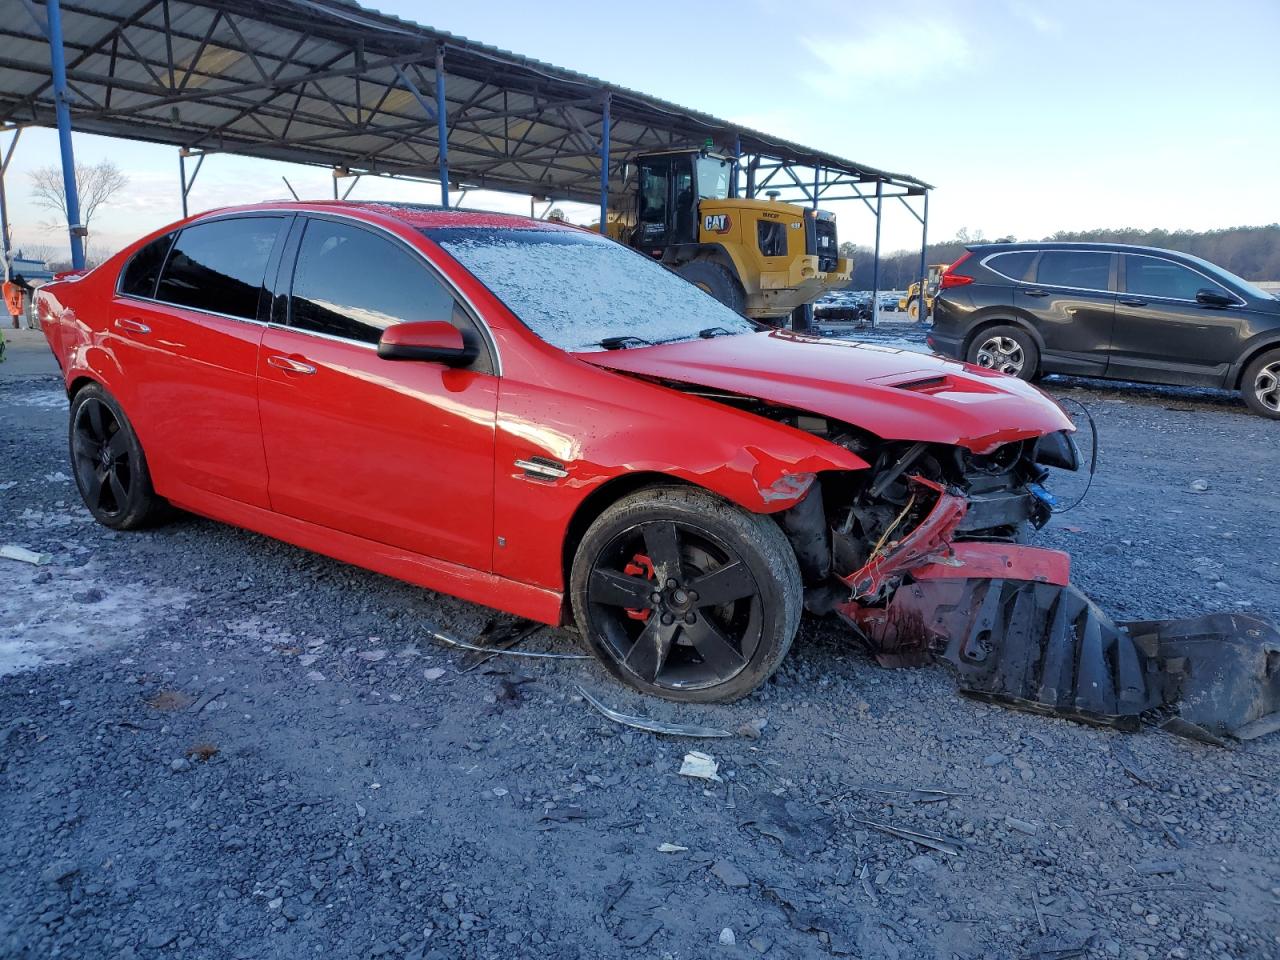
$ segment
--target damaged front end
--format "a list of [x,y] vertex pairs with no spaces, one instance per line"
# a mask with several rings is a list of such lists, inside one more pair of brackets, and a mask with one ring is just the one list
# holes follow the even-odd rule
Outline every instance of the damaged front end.
[[1074,445],[1064,438],[1010,444],[985,457],[921,444],[893,445],[887,452],[853,448],[877,468],[858,478],[824,476],[801,503],[778,518],[800,558],[807,586],[806,604],[812,612],[838,614],[887,666],[911,666],[940,661],[952,670],[961,693],[1013,707],[1128,730],[1147,724],[1220,746],[1228,736],[1245,739],[1280,728],[1280,631],[1262,619],[1218,613],[1187,620],[1121,623],[1114,621],[1070,583],[1070,560],[1066,554],[1019,544],[1021,532],[1047,522],[1053,501],[1041,488],[1046,465],[1076,467]]

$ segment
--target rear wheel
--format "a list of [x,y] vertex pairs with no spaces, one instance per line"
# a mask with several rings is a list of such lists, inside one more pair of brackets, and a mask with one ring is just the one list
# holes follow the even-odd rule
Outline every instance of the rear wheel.
[[674,268],[676,273],[736,312],[743,313],[745,306],[745,294],[741,285],[731,271],[721,264],[706,260],[695,260],[680,265]]
[[1274,419],[1280,419],[1280,350],[1272,350],[1262,354],[1251,362],[1245,370],[1241,384],[1243,397],[1249,407],[1258,414]]
[[684,487],[657,487],[640,491],[611,506],[590,526],[576,552],[569,584],[575,619],[591,650],[617,679],[643,692],[685,702],[724,702],[746,696],[775,671],[788,650],[799,624],[802,606],[801,578],[793,551],[778,525],[767,517],[750,514],[706,492]]
[[76,393],[71,405],[69,440],[71,460],[76,481],[84,502],[95,519],[108,528],[122,530],[136,529],[157,518],[165,504],[154,492],[144,453],[135,433],[115,398],[97,384],[89,384]]
[[966,358],[970,363],[1029,381],[1037,375],[1039,364],[1038,350],[1031,336],[1022,329],[1009,325],[999,325],[982,330],[974,338],[969,347]]

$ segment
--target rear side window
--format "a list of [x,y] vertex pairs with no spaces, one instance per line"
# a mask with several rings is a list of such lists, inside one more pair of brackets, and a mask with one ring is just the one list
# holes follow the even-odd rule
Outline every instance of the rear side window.
[[1231,295],[1217,283],[1182,265],[1158,258],[1135,255],[1126,255],[1126,292],[1146,296],[1179,299],[1191,301],[1196,299],[1197,292],[1202,289],[1209,289],[1225,295]]
[[158,286],[156,298],[167,303],[247,319],[256,319],[267,263],[283,219],[274,217],[247,217],[201,223],[181,231],[166,264]]
[[308,221],[298,252],[292,289],[290,325],[301,329],[369,343],[377,343],[384,329],[397,323],[430,320],[450,322],[462,328],[451,293],[418,259],[392,241],[351,225],[318,219]]
[[1097,252],[1050,250],[1043,253],[1037,268],[1036,281],[1041,284],[1104,291],[1109,290],[1110,254]]
[[758,244],[761,255],[768,257],[787,256],[787,225],[781,222],[761,220],[757,224]]
[[1035,251],[1019,251],[999,254],[986,259],[986,267],[1010,279],[1019,281],[1024,280],[1035,256]]
[[148,298],[154,297],[161,269],[175,235],[170,233],[151,242],[135,253],[124,268],[119,285],[119,292],[123,294]]

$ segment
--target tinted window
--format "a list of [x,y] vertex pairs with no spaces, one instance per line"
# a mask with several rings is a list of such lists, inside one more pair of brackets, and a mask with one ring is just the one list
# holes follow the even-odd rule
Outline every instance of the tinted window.
[[299,250],[293,281],[290,323],[298,328],[375,344],[388,326],[403,322],[442,320],[460,325],[452,295],[417,258],[397,244],[358,227],[326,220],[309,220]]
[[995,255],[985,262],[989,268],[1002,275],[1011,279],[1018,280],[1024,280],[1035,256],[1035,251],[1019,251]]
[[166,263],[157,291],[157,299],[178,305],[249,319],[256,319],[266,266],[282,220],[274,217],[248,217],[202,223],[182,230]]
[[150,298],[155,295],[158,278],[175,234],[170,233],[147,244],[130,259],[122,274],[119,289],[121,293]]
[[1207,288],[1226,295],[1228,291],[1198,273],[1183,266],[1169,261],[1146,256],[1126,255],[1126,290],[1131,293],[1147,296],[1195,300],[1198,290]]
[[1110,255],[1105,253],[1049,250],[1043,253],[1037,268],[1036,282],[1043,284],[1106,291],[1109,287]]

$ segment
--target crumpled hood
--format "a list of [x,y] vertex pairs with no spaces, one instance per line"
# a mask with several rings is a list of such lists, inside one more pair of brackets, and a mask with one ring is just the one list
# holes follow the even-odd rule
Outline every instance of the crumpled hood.
[[920,441],[959,445],[981,454],[1009,442],[1075,428],[1056,403],[1028,383],[956,361],[887,346],[818,338],[784,330],[576,355],[581,360],[616,371],[746,395],[840,420],[861,427],[884,439]]

